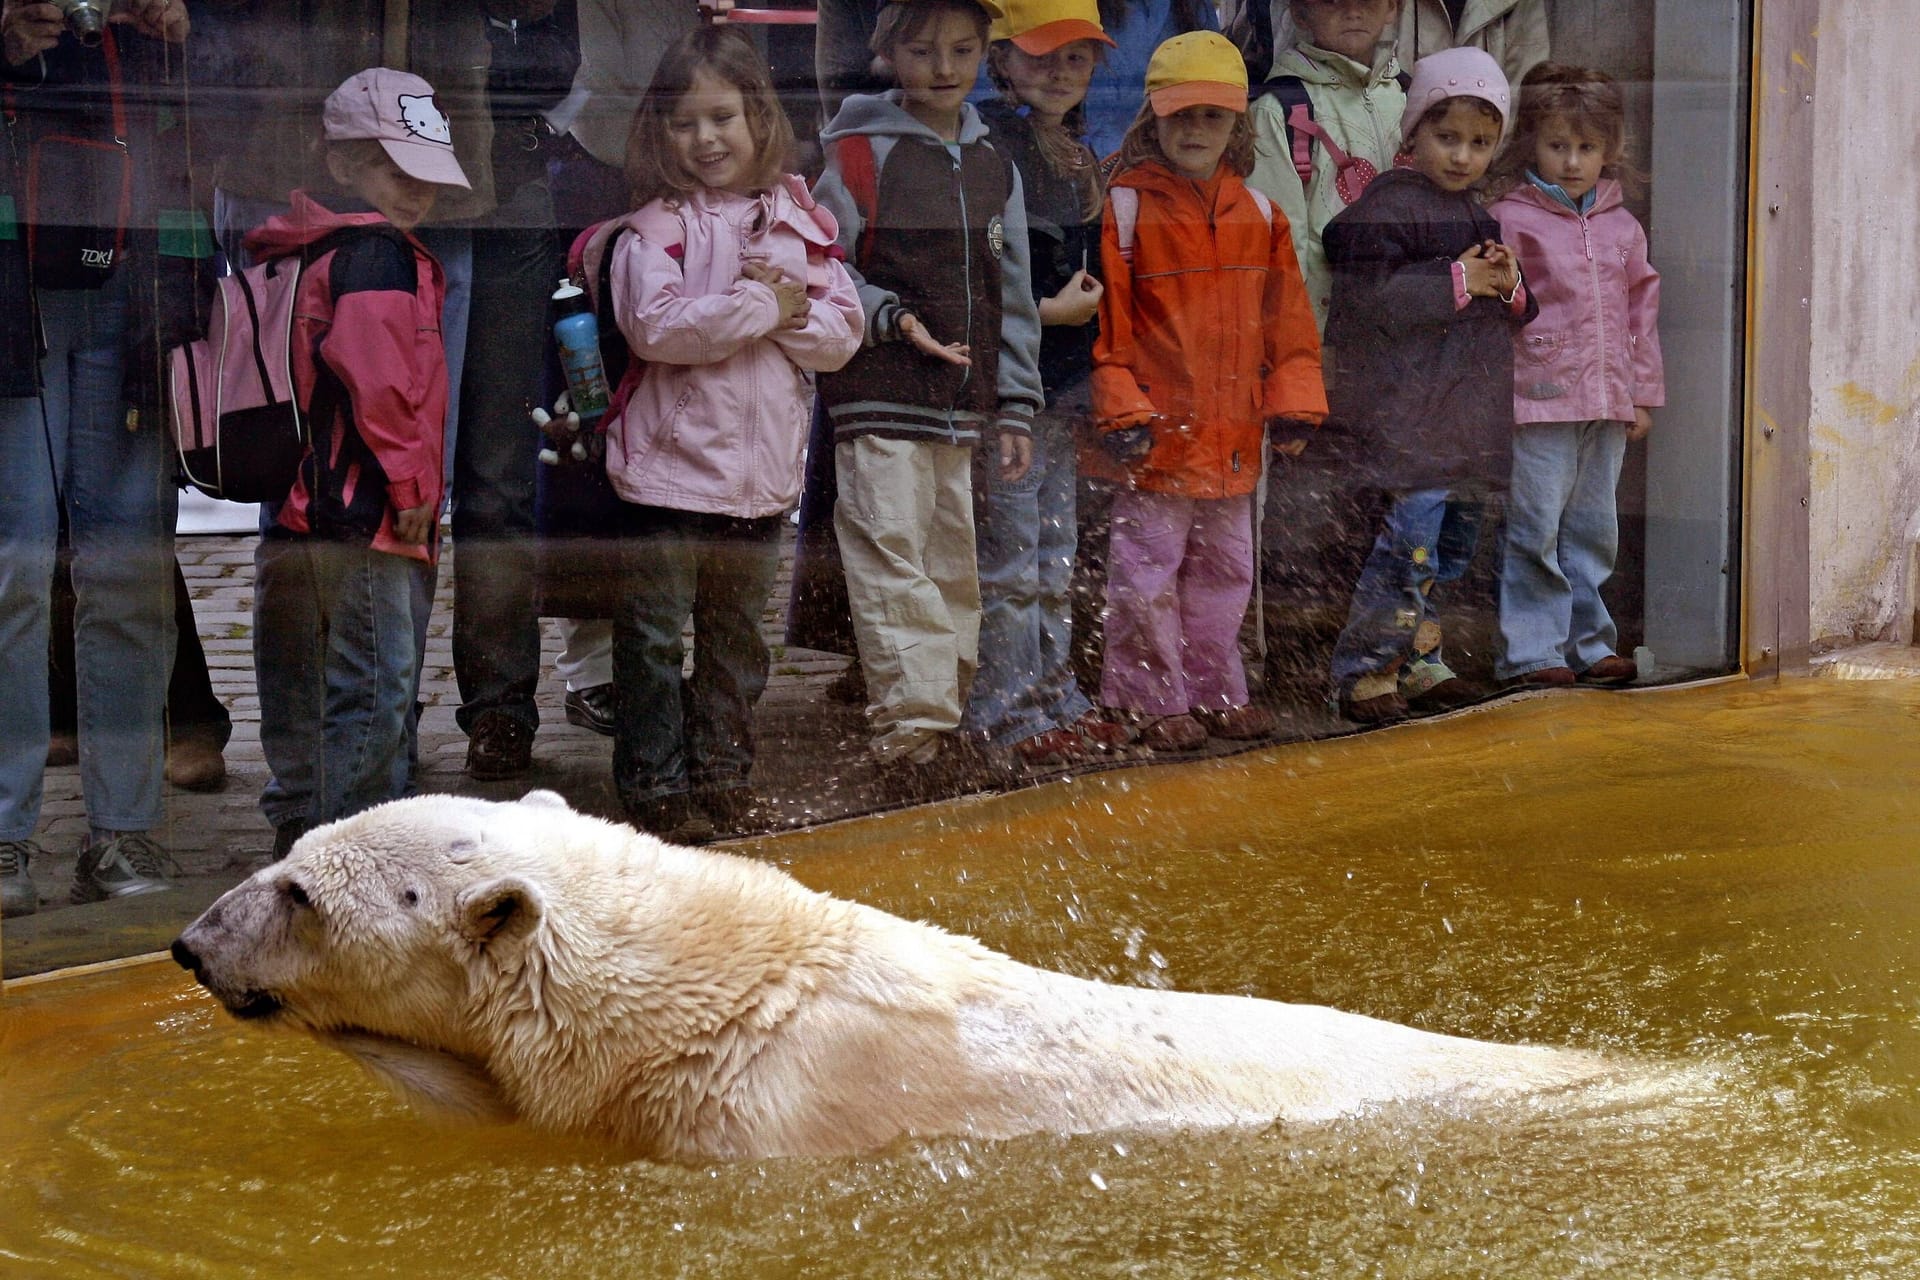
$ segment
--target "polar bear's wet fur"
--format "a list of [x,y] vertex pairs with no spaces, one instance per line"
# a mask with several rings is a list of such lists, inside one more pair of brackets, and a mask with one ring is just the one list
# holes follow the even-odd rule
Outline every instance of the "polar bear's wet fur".
[[964,937],[809,890],[779,869],[738,856],[681,848],[569,809],[558,796],[538,791],[515,803],[436,795],[397,801],[310,832],[285,860],[261,870],[221,898],[174,943],[174,954],[236,1017],[306,1031],[352,1055],[407,1099],[439,1112],[606,1138],[653,1159],[698,1161],[861,1152],[907,1137],[1175,1129],[1327,1120],[1393,1101],[1491,1098],[1565,1087],[1605,1075],[1606,1063],[1589,1053],[1447,1037],[1322,1007],[1108,985],[1024,965]]

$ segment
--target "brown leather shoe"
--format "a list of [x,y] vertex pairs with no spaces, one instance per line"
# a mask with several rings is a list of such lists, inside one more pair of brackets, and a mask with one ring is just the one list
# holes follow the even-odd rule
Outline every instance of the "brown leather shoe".
[[1229,740],[1252,740],[1271,736],[1278,730],[1278,719],[1269,707],[1250,704],[1217,710],[1195,710],[1192,715],[1209,736]]
[[1528,672],[1513,678],[1509,683],[1515,687],[1564,687],[1573,685],[1576,678],[1571,669],[1563,666],[1540,669]]
[[1611,654],[1598,660],[1579,673],[1577,679],[1581,684],[1625,684],[1637,678],[1638,670],[1634,660],[1617,654]]
[[1155,719],[1144,728],[1138,740],[1141,744],[1158,753],[1176,754],[1194,751],[1204,747],[1208,736],[1208,730],[1190,714],[1163,716]]
[[166,776],[171,785],[187,791],[206,792],[220,789],[226,780],[226,768],[221,748],[212,739],[199,735],[190,734],[175,739],[169,744],[166,763]]
[[78,760],[78,748],[76,733],[55,731],[50,735],[46,761],[47,767],[62,767],[74,765]]

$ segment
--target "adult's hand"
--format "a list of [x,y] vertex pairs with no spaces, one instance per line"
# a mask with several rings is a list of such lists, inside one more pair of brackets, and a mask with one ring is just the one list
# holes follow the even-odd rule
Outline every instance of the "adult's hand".
[[189,33],[189,18],[184,0],[116,0],[107,20],[111,23],[130,25],[147,36],[173,43],[182,43]]
[[65,28],[64,18],[60,10],[52,3],[19,3],[14,0],[5,0],[4,7],[0,9],[0,47],[8,64],[15,66],[24,64],[56,44]]

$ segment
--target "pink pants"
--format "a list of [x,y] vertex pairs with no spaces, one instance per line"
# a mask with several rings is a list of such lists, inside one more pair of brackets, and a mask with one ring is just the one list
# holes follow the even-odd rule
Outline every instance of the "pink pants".
[[1247,704],[1248,692],[1237,639],[1252,590],[1253,554],[1251,498],[1191,499],[1139,490],[1117,494],[1112,510],[1102,701],[1110,707],[1159,715],[1183,714],[1194,709],[1223,709]]

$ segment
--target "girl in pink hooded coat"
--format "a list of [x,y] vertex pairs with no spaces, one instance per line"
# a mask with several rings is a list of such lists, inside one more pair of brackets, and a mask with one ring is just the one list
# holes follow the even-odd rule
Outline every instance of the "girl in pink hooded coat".
[[1514,335],[1515,436],[1500,594],[1501,653],[1496,667],[1501,678],[1526,684],[1623,683],[1635,677],[1635,663],[1616,652],[1617,632],[1600,590],[1613,571],[1618,541],[1615,493],[1627,442],[1644,439],[1664,398],[1663,366],[1656,325],[1660,276],[1649,264],[1645,231],[1624,205],[1617,173],[1625,147],[1621,91],[1604,73],[1549,63],[1534,68],[1522,86],[1518,128],[1498,167],[1510,189],[1491,208],[1540,308],[1535,321]]
[[[792,136],[762,59],[743,36],[723,28],[702,26],[669,48],[637,113],[626,168],[641,209],[625,218],[612,245],[611,283],[618,326],[645,372],[606,426],[608,476],[623,503],[621,580],[614,626],[615,782],[628,815],[637,825],[683,844],[760,825],[748,782],[754,756],[752,713],[768,678],[769,654],[758,626],[777,569],[782,521],[797,501],[816,372],[839,369],[858,351],[865,321],[852,279],[839,260],[834,218],[814,204],[802,180],[781,173]],[[682,685],[682,631],[690,616],[695,627],[694,670]]]

